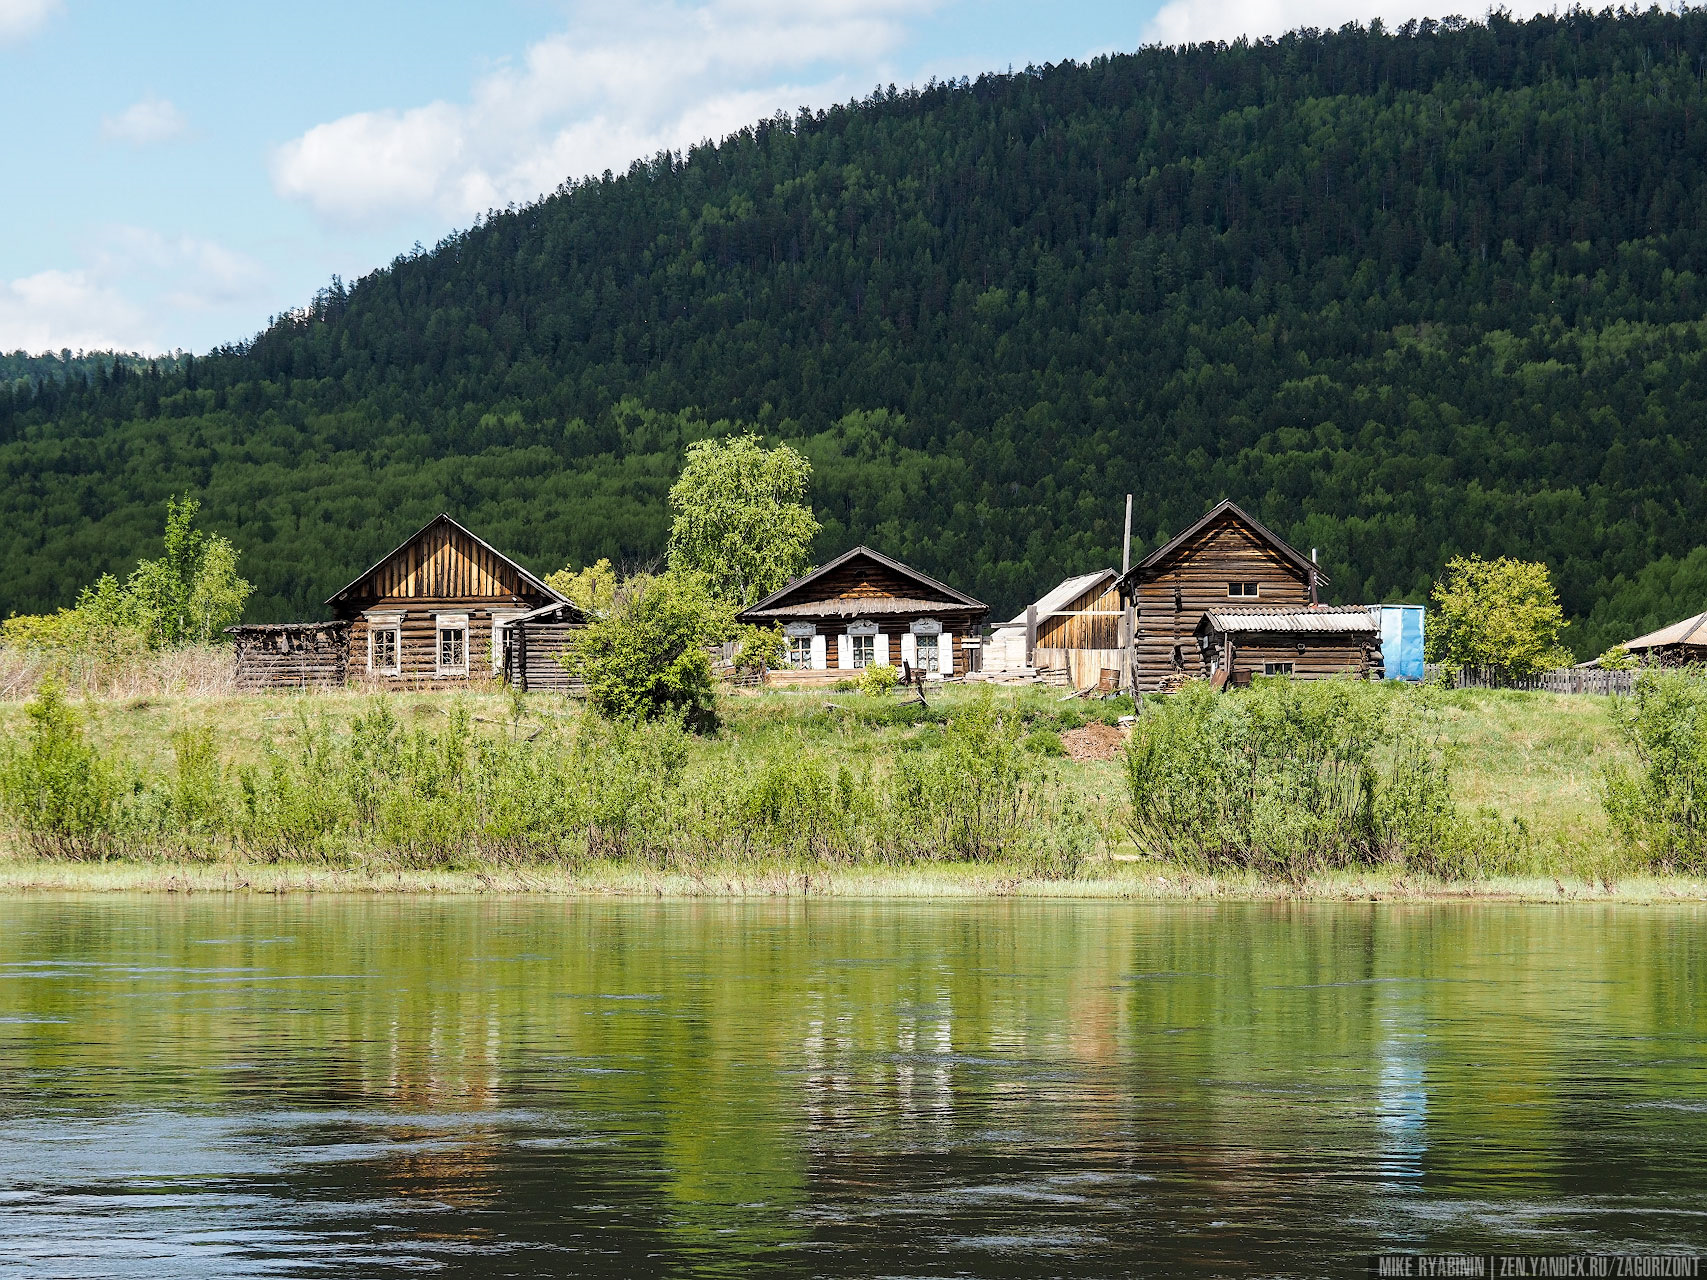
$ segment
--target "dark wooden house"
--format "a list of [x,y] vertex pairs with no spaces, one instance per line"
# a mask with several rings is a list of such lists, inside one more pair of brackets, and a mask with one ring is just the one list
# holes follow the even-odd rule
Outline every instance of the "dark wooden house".
[[335,616],[348,623],[349,670],[385,684],[433,686],[454,685],[500,675],[504,659],[503,631],[512,622],[545,606],[569,603],[537,577],[442,513],[327,601]]
[[1198,629],[1209,609],[1303,607],[1313,604],[1327,581],[1312,562],[1230,501],[1223,501],[1184,531],[1136,565],[1120,579],[1119,597],[1137,605],[1134,658],[1136,688],[1153,692],[1171,677],[1196,676],[1202,669],[1197,642]]
[[341,688],[347,680],[349,656],[348,621],[331,622],[234,625],[224,630],[233,637],[237,670],[236,683],[239,691],[252,692],[279,690]]
[[1247,676],[1285,676],[1302,679],[1319,679],[1346,674],[1366,679],[1382,675],[1380,628],[1368,607],[1345,607],[1306,606],[1245,609],[1209,609],[1199,623],[1195,635],[1201,674],[1207,678],[1224,671],[1234,683],[1244,683]]
[[977,652],[978,629],[988,611],[984,604],[885,555],[861,545],[761,599],[737,616],[742,623],[782,627],[788,644],[789,670],[772,677],[775,683],[826,681],[851,677],[869,665],[905,666],[936,680],[964,674],[971,654]]
[[1626,642],[1621,646],[1637,659],[1655,665],[1669,667],[1707,664],[1707,613],[1702,613]]

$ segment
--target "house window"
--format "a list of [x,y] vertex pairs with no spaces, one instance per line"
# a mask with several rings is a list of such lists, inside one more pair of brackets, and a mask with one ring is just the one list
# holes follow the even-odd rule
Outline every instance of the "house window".
[[915,637],[917,667],[926,673],[936,673],[940,672],[939,649],[939,635],[928,635],[922,634]]
[[401,618],[393,613],[369,618],[367,665],[369,672],[381,675],[400,675],[400,640]]
[[853,669],[861,669],[875,664],[875,635],[866,634],[850,636]]
[[797,635],[788,637],[788,663],[791,668],[802,670],[812,668],[812,655],[813,637]]
[[1263,675],[1268,676],[1284,676],[1291,677],[1294,673],[1294,664],[1288,660],[1287,662],[1265,662],[1263,666]]
[[1259,596],[1259,584],[1255,582],[1228,582],[1227,594],[1229,598],[1255,597]]
[[468,619],[466,615],[440,615],[437,621],[437,655],[436,674],[442,676],[466,676],[468,672]]

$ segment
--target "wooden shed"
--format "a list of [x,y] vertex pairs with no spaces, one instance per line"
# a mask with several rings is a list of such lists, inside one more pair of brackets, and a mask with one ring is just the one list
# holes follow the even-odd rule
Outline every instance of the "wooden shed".
[[928,679],[943,679],[965,674],[970,655],[978,651],[977,630],[989,610],[981,602],[868,547],[859,546],[773,592],[737,615],[740,623],[782,627],[789,647],[789,670],[771,676],[773,683],[808,683],[848,678],[869,665],[894,665],[923,671]]
[[506,624],[545,606],[569,603],[522,566],[496,550],[443,513],[326,601],[337,617],[350,623],[348,646],[350,670],[387,685],[442,687],[498,676],[503,665],[502,633]]
[[1196,640],[1199,625],[1210,609],[1303,608],[1314,603],[1327,580],[1312,562],[1230,501],[1223,501],[1120,578],[1119,599],[1135,603],[1137,612],[1133,659],[1138,690],[1155,691],[1169,678],[1196,674],[1201,665]]
[[1229,679],[1240,681],[1247,675],[1286,676],[1301,679],[1319,679],[1348,674],[1365,679],[1382,676],[1380,627],[1368,607],[1299,607],[1207,610],[1196,630],[1195,639],[1203,676],[1229,672]]
[[1666,667],[1707,664],[1707,613],[1702,613],[1626,642],[1621,647],[1640,660]]
[[245,692],[319,688],[340,688],[345,684],[348,672],[350,623],[346,621],[325,622],[233,625],[224,630],[234,638],[238,689]]
[[574,635],[586,626],[587,616],[579,606],[566,602],[546,605],[501,624],[499,642],[506,681],[523,691],[555,691],[578,696],[585,692],[584,682],[570,672],[562,660]]

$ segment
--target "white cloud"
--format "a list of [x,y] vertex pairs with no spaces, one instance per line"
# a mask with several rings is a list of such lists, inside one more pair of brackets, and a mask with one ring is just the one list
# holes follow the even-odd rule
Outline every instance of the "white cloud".
[[143,145],[165,141],[182,134],[187,122],[183,113],[170,101],[150,95],[135,103],[116,115],[103,117],[102,134],[110,139]]
[[0,284],[0,351],[24,350],[34,352],[62,349],[141,349],[151,341],[142,309],[85,270],[50,270]]
[[31,34],[43,24],[51,14],[60,7],[60,0],[0,0],[0,42],[23,38]]
[[159,333],[162,322],[182,326],[184,314],[257,304],[268,282],[266,271],[252,259],[209,240],[188,236],[169,237],[139,227],[110,228],[89,253],[83,267],[67,270],[53,269],[0,284],[0,350],[114,349],[159,352],[169,347]]
[[634,158],[724,135],[773,111],[868,89],[883,57],[903,41],[906,19],[929,8],[918,0],[711,0],[688,8],[662,0],[638,0],[624,7],[583,4],[567,30],[529,46],[518,65],[503,67],[476,82],[467,101],[361,113],[324,123],[276,149],[272,166],[275,189],[333,220],[355,222],[428,209],[458,219],[509,201],[528,201],[569,177],[625,168]]
[[[1301,27],[1333,29],[1355,20],[1365,24],[1378,17],[1390,28],[1411,18],[1459,15],[1479,18],[1486,12],[1484,3],[1456,3],[1452,0],[1311,0],[1168,0],[1144,29],[1143,43],[1172,45],[1209,41],[1232,41],[1241,36],[1277,36]],[[1506,0],[1502,5],[1513,17],[1524,18],[1562,8],[1560,0],[1538,3],[1534,0]]]

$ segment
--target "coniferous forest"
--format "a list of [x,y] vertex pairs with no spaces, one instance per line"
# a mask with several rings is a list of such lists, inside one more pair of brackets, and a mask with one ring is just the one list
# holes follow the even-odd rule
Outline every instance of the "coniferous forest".
[[1063,576],[1118,562],[1123,495],[1135,492],[1140,554],[1228,495],[1323,561],[1337,602],[1420,599],[1453,554],[1516,555],[1551,565],[1580,655],[1707,604],[1707,12],[1647,11],[1343,28],[1233,46],[1160,49],[874,95],[846,106],[763,121],[722,143],[659,156],[501,212],[281,318],[249,342],[170,362],[0,358],[0,613],[68,605],[81,585],[155,552],[167,495],[200,496],[204,522],[240,548],[255,620],[320,617],[319,602],[442,508],[542,572],[604,556],[634,564],[659,557],[667,541],[666,493],[690,440],[747,425],[811,455],[821,558],[865,540],[1012,613]]

